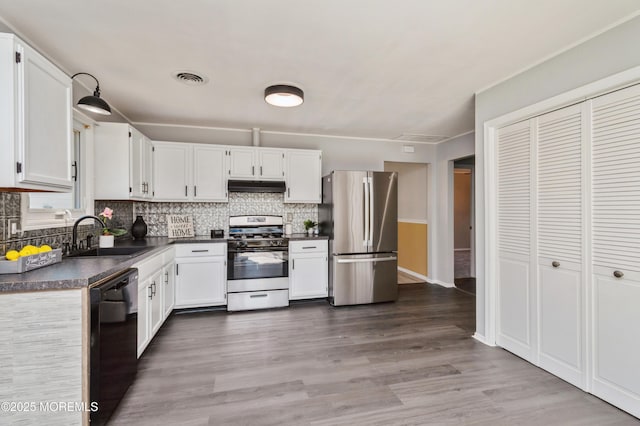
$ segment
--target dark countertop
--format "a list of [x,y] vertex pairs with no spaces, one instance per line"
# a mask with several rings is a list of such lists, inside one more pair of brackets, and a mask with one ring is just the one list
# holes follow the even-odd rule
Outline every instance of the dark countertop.
[[329,238],[330,237],[324,235],[320,235],[308,236],[308,234],[304,233],[294,233],[286,237],[291,241],[304,240],[328,240]]
[[222,238],[213,239],[208,236],[200,236],[190,238],[172,239],[165,237],[149,237],[139,241],[127,239],[123,240],[116,240],[116,247],[149,247],[149,250],[131,255],[127,255],[103,257],[77,257],[73,258],[65,257],[59,263],[20,274],[6,274],[0,275],[0,293],[69,289],[74,289],[87,287],[105,278],[128,268],[134,264],[161,251],[171,244],[203,243],[207,242],[216,243],[226,243],[226,239]]

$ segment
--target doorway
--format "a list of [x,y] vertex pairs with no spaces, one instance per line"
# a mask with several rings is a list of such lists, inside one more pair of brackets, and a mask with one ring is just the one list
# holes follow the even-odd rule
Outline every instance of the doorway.
[[398,284],[407,284],[427,281],[428,267],[428,225],[427,221],[428,171],[428,164],[422,163],[388,162],[384,161],[384,171],[394,171],[398,173]]
[[475,285],[474,214],[474,179],[475,155],[454,161],[453,192],[453,208],[454,240],[453,250],[454,266],[454,284],[461,289],[475,294]]

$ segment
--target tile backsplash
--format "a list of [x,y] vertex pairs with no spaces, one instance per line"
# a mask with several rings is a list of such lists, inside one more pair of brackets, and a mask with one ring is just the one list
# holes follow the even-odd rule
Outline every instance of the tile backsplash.
[[[209,236],[212,229],[223,229],[226,237],[228,233],[228,217],[238,215],[271,215],[282,216],[286,222],[288,214],[292,216],[293,233],[304,232],[304,219],[318,220],[318,209],[316,204],[284,204],[284,194],[276,193],[229,193],[229,203],[164,202],[113,201],[107,200],[95,200],[95,214],[100,213],[106,206],[114,210],[114,215],[108,226],[114,228],[123,228],[129,231],[137,215],[142,216],[148,227],[148,236],[167,236],[166,214],[192,215],[196,236]],[[55,248],[62,247],[63,243],[71,240],[72,226],[25,231],[21,236],[9,237],[6,229],[8,219],[20,219],[21,211],[21,194],[16,192],[0,192],[0,255],[4,255],[8,250],[16,249],[28,244],[39,245],[48,244]],[[100,228],[89,221],[79,227],[78,239],[85,239],[87,234],[99,235]]]
[[129,220],[127,229],[131,229],[132,220],[138,215],[142,216],[148,228],[148,236],[167,236],[166,215],[173,214],[192,215],[195,234],[199,236],[209,236],[212,229],[223,229],[228,236],[228,216],[243,215],[271,215],[282,216],[286,220],[289,213],[292,217],[293,232],[304,232],[304,220],[309,219],[317,221],[318,211],[316,204],[284,204],[284,194],[274,193],[230,193],[228,203],[168,202],[124,202],[124,204],[130,204],[132,210],[127,210],[127,206],[121,206],[122,202],[106,201],[96,201],[96,211],[100,210],[107,206],[115,210],[114,220],[122,222]]

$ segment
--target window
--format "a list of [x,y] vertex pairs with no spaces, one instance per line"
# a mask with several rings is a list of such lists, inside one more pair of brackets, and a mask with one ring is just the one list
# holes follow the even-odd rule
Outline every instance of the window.
[[69,226],[80,216],[93,213],[94,207],[89,175],[92,171],[90,166],[92,163],[93,121],[80,113],[75,112],[73,130],[73,171],[74,183],[72,192],[66,193],[25,193],[22,197],[22,230],[28,230],[57,227]]

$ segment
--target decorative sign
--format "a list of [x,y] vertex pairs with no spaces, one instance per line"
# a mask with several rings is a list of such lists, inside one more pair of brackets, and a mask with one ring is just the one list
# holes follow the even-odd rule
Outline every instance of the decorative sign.
[[194,230],[192,216],[184,215],[167,215],[167,220],[168,238],[173,238],[194,237]]

